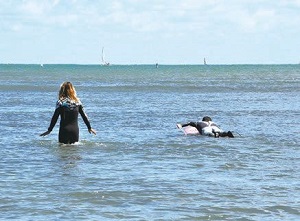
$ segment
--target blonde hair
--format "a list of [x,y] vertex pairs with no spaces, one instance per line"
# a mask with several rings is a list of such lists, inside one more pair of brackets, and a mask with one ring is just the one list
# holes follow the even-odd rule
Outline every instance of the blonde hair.
[[71,82],[65,82],[61,84],[59,92],[58,97],[59,100],[65,98],[71,98],[69,99],[76,101],[74,102],[79,102],[79,98],[77,96],[76,91],[74,87]]

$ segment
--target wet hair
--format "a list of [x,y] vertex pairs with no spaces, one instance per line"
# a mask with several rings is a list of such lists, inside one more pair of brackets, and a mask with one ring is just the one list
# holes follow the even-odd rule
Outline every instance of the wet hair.
[[71,82],[65,82],[61,84],[58,96],[58,99],[69,98],[72,100],[76,101],[74,102],[79,102],[79,99],[77,97],[76,91],[74,87]]
[[210,117],[206,116],[204,117],[203,117],[202,121],[207,121],[205,122],[212,121],[212,120]]

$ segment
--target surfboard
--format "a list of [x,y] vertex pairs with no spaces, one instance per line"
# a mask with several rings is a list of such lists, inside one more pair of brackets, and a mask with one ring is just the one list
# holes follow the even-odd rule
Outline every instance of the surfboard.
[[[200,135],[199,130],[198,132],[197,128],[190,126],[181,127],[181,126],[182,125],[178,124],[176,125],[178,129],[182,131],[185,135]],[[230,131],[228,131],[225,136],[220,136],[219,132],[218,134],[217,132],[217,136],[216,135],[214,136],[210,136],[213,137],[217,137],[217,138],[222,137],[233,138],[236,136]],[[240,133],[239,135],[241,136]]]
[[187,127],[182,127],[180,130],[186,135],[198,135],[200,134],[198,130],[194,127],[190,126],[185,126]]

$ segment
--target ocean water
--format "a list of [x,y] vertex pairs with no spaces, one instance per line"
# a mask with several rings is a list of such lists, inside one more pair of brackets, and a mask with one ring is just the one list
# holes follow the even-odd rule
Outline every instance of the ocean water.
[[[174,66],[162,65],[157,68],[153,65],[111,66],[79,65],[4,65],[0,66],[0,144],[0,220],[265,220],[300,220],[300,98],[300,65],[182,65]],[[81,118],[79,119],[80,131],[80,143],[73,145],[61,145],[57,142],[59,122],[50,135],[41,138],[39,134],[47,130],[55,107],[59,86],[63,81],[70,81],[74,84],[97,135],[93,136],[89,134]],[[194,136],[186,136],[176,128],[176,123],[198,120],[207,114],[225,130],[234,131],[235,139]]]

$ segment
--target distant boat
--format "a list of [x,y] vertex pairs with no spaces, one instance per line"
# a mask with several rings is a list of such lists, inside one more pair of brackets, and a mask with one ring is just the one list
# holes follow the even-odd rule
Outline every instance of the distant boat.
[[44,66],[41,62],[40,66],[43,67]]
[[204,65],[207,65],[206,60],[204,57]]
[[104,47],[102,47],[102,64],[106,66],[109,66],[110,64],[110,63],[105,61]]
[[156,63],[156,68],[158,68],[158,63]]

